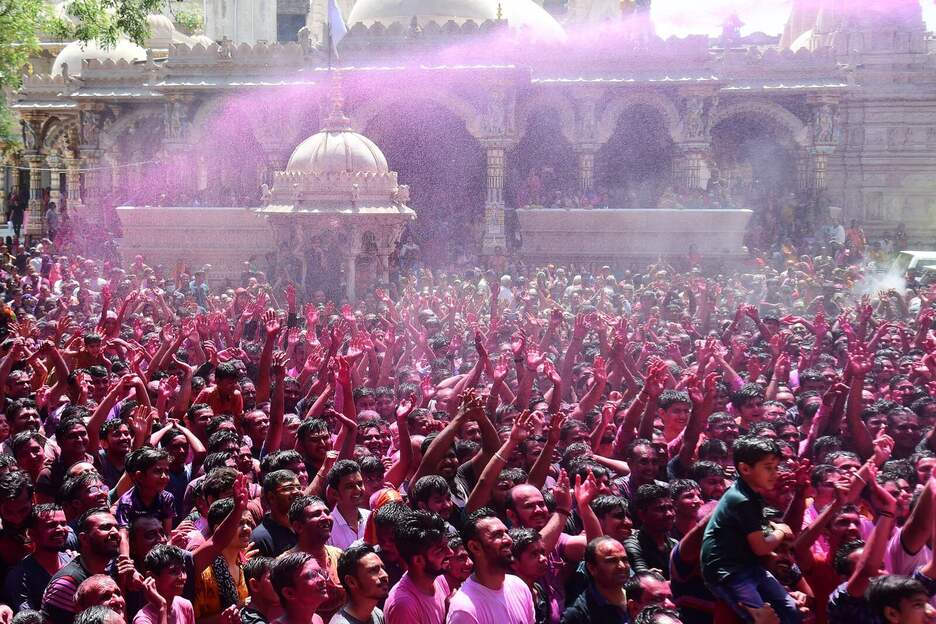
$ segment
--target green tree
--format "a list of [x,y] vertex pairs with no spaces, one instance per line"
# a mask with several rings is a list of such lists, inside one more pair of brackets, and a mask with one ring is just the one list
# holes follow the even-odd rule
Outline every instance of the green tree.
[[5,144],[17,136],[6,98],[20,86],[30,58],[40,53],[39,43],[41,38],[48,37],[89,42],[93,41],[104,47],[113,46],[122,35],[142,45],[148,35],[147,15],[161,10],[167,0],[75,0],[67,7],[67,14],[75,23],[54,16],[45,0],[0,0],[0,140]]

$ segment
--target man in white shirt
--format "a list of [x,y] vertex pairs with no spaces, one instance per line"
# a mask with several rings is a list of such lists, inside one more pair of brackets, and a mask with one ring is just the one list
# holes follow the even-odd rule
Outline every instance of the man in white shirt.
[[327,484],[336,494],[336,504],[331,514],[333,522],[331,535],[328,544],[344,550],[354,543],[363,539],[365,526],[370,513],[368,509],[362,507],[365,501],[365,488],[359,465],[351,460],[341,460],[336,463],[327,475]]
[[507,573],[513,561],[512,541],[504,524],[490,508],[482,508],[469,515],[462,531],[463,541],[474,563],[475,573],[461,585],[451,599],[446,624],[528,624],[535,620],[532,594],[526,584],[518,577]]

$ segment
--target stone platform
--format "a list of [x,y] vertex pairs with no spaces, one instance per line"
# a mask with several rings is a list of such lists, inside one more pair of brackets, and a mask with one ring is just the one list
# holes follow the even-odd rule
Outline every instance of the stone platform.
[[705,258],[731,259],[742,256],[743,235],[753,211],[745,209],[563,209],[524,208],[516,210],[523,239],[521,254],[529,260],[585,262],[608,261],[625,258],[638,259],[686,255],[692,246]]
[[142,254],[149,265],[163,264],[171,273],[179,261],[190,270],[209,264],[213,267],[206,277],[212,285],[221,285],[228,281],[234,285],[239,281],[244,262],[254,256],[261,267],[266,265],[265,256],[274,250],[273,232],[264,217],[247,208],[216,207],[144,207],[122,206],[117,208],[123,232],[119,245],[122,260],[128,264],[136,254]]

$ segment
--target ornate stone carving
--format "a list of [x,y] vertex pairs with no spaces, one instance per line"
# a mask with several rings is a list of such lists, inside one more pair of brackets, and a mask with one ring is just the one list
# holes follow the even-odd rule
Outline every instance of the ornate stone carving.
[[505,134],[507,130],[506,99],[504,93],[497,91],[493,91],[490,96],[486,104],[483,120],[483,127],[485,132],[490,135],[499,136]]
[[700,139],[704,137],[705,130],[704,111],[704,101],[702,97],[698,96],[691,96],[686,99],[685,108],[686,106],[684,122],[685,138],[690,139]]
[[103,115],[99,112],[90,110],[82,110],[79,115],[79,134],[80,144],[86,146],[96,146],[101,128],[101,123]]
[[31,123],[25,120],[21,120],[20,124],[21,124],[22,137],[24,146],[27,151],[34,151],[38,149],[38,133]]
[[166,130],[167,138],[175,140],[182,137],[185,121],[185,112],[183,103],[175,100],[166,103]]
[[814,142],[817,144],[828,144],[833,142],[835,117],[834,111],[831,105],[827,104],[822,104],[816,111],[815,115],[814,130]]

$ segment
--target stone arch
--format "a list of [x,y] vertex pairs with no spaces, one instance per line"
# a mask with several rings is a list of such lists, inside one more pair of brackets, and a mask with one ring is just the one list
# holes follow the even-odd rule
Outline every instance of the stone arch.
[[[444,108],[465,122],[466,128],[471,135],[478,139],[482,136],[481,127],[481,117],[479,111],[470,103],[460,98],[442,90],[431,90],[420,93],[420,99],[428,101]],[[395,91],[377,97],[357,106],[349,114],[352,127],[356,132],[363,132],[366,128],[380,112],[395,105],[404,104],[413,100],[412,93],[401,91]]]
[[599,143],[604,143],[610,139],[616,128],[619,118],[626,109],[636,106],[645,106],[655,110],[661,115],[665,127],[673,142],[678,142],[681,138],[682,133],[679,113],[674,102],[661,94],[651,91],[636,91],[613,98],[598,117],[596,134]]
[[725,120],[740,115],[748,115],[765,119],[773,125],[788,133],[796,145],[803,146],[808,145],[808,126],[789,110],[773,101],[741,101],[724,106],[718,106],[712,112],[709,117],[707,132],[710,138],[712,129]]
[[162,125],[163,121],[163,111],[162,107],[156,108],[147,107],[136,110],[130,113],[118,116],[116,121],[110,126],[105,126],[106,130],[102,130],[99,141],[100,149],[106,152],[113,148],[124,132],[139,122],[148,118],[152,118]]
[[52,116],[44,124],[42,130],[41,151],[47,155],[55,154],[64,158],[76,157],[75,151],[77,132],[77,128],[74,121],[68,119],[64,120]]
[[571,143],[575,143],[577,138],[576,125],[576,114],[574,104],[569,98],[557,91],[540,92],[529,99],[520,100],[517,107],[517,118],[518,136],[522,137],[526,134],[531,118],[538,112],[548,109],[554,109],[558,114],[562,135]]

